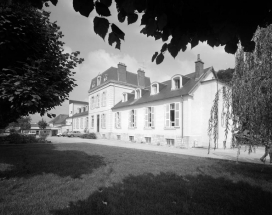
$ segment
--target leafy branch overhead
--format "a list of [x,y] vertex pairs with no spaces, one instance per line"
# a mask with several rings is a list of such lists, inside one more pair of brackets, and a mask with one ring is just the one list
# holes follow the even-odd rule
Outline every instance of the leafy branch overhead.
[[[239,41],[246,52],[252,52],[255,47],[255,42],[251,40],[258,26],[264,27],[272,23],[272,17],[271,13],[272,5],[272,1],[262,0],[256,4],[247,4],[230,1],[231,2],[209,0],[205,1],[171,0],[159,0],[155,1],[139,0],[115,0],[118,13],[117,17],[119,22],[123,22],[127,19],[128,24],[135,23],[140,16],[143,29],[139,32],[152,37],[156,40],[162,40],[162,42],[167,42],[166,50],[152,57],[152,62],[158,57],[157,64],[162,62],[164,53],[167,51],[175,58],[181,50],[185,51],[189,43],[193,49],[200,42],[206,41],[211,47],[220,46],[225,46],[225,52],[233,54],[236,52]],[[112,0],[73,0],[74,9],[82,15],[88,17],[91,12],[95,9],[98,15],[104,18],[111,16],[109,7],[112,5]],[[109,26],[103,22],[96,23],[94,31],[104,39],[109,30]],[[120,49],[121,39],[120,35],[113,31],[109,35],[109,44],[111,45],[116,41],[116,48]],[[37,6],[41,6],[36,2],[44,2],[44,0],[30,0]],[[55,6],[58,0],[50,0]]]

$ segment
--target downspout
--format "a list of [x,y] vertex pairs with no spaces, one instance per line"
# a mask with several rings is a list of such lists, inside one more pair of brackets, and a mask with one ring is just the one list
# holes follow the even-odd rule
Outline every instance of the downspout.
[[184,107],[183,102],[183,97],[181,97],[182,111],[182,132],[181,130],[182,134],[181,132],[182,137],[182,141],[183,141],[184,135],[184,126],[183,125],[184,119],[183,118],[184,116],[183,105]]

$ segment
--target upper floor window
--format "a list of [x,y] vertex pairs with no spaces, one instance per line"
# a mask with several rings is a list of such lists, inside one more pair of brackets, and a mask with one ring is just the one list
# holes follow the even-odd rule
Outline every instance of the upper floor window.
[[101,76],[98,76],[97,79],[97,85],[100,85],[101,81]]
[[121,112],[116,112],[115,115],[115,128],[121,128]]
[[180,103],[173,103],[169,104],[166,104],[165,107],[165,126],[168,127],[179,127],[180,125]]
[[132,110],[130,111],[129,122],[129,127],[132,128],[136,128],[136,118],[137,120],[136,115],[137,111],[136,110]]
[[103,92],[102,95],[102,107],[105,107],[106,105],[106,92]]
[[154,107],[146,107],[145,110],[145,127],[154,127]]
[[99,106],[100,103],[99,94],[97,94],[96,99],[96,107],[99,108],[100,104]]

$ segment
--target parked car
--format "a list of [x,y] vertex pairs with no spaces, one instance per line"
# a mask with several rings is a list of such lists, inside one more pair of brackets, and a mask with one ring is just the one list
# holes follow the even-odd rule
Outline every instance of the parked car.
[[70,137],[80,137],[85,134],[78,131],[71,131],[69,132],[68,132],[67,136]]
[[64,132],[58,132],[56,136],[61,137]]
[[63,137],[68,136],[68,132],[66,131],[67,132],[62,132],[61,135]]

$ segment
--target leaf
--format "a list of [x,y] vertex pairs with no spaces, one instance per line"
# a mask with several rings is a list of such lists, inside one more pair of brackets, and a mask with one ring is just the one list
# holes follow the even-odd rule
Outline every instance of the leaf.
[[58,0],[50,0],[53,5],[56,6],[58,2]]
[[118,15],[118,19],[122,24],[125,20],[126,16],[121,12],[119,12]]
[[161,53],[157,56],[156,60],[156,64],[160,64],[164,59],[164,55]]
[[146,9],[147,5],[147,4],[146,0],[136,0],[135,2],[134,0],[134,5],[136,10],[140,13],[141,13]]
[[150,18],[148,13],[144,13],[146,14],[143,14],[141,21],[141,25],[147,25],[149,20],[149,18]]
[[120,48],[121,42],[119,37],[113,32],[112,32],[109,34],[108,41],[111,46],[115,41],[116,43],[115,49],[116,48],[120,50]]
[[73,0],[73,6],[75,11],[80,13],[82,15],[86,17],[88,17],[90,13],[91,13],[94,8],[94,4],[92,0]]
[[109,25],[109,21],[105,18],[99,17],[95,17],[94,20],[94,30],[96,34],[97,34],[104,39],[108,31]]
[[166,14],[162,14],[159,18],[158,16],[158,21],[157,22],[159,30],[163,30],[163,29],[167,24],[167,15]]
[[165,52],[167,49],[168,44],[166,43],[164,43],[161,49],[161,52]]
[[136,22],[138,18],[138,15],[136,14],[128,14],[128,24],[131,24]]
[[224,48],[226,52],[231,54],[235,54],[238,47],[236,43],[234,43],[228,42],[225,46],[225,48]]
[[112,24],[111,27],[112,31],[121,39],[124,40],[125,33],[121,30],[114,24]]
[[157,53],[156,51],[152,57],[152,61],[153,63],[156,58],[158,54],[158,52]]
[[157,27],[156,22],[154,19],[150,18],[148,24],[147,23],[146,28],[147,36],[152,36],[155,32]]
[[111,14],[109,8],[105,5],[104,4],[97,1],[96,1],[95,5],[96,9],[96,11],[99,15],[104,16],[110,16]]
[[197,38],[197,36],[194,36],[191,41],[191,49],[198,45],[199,41]]
[[99,1],[108,7],[110,7],[112,3],[112,0],[101,0]]

